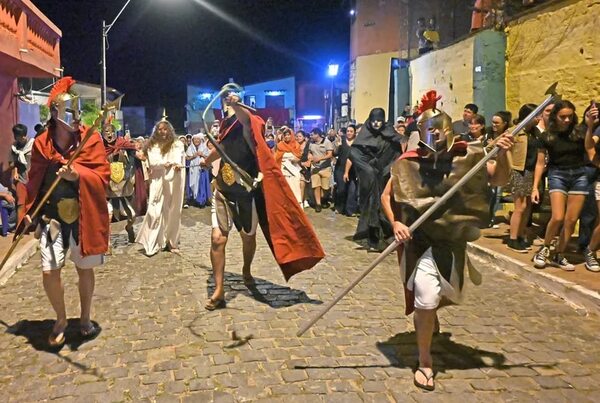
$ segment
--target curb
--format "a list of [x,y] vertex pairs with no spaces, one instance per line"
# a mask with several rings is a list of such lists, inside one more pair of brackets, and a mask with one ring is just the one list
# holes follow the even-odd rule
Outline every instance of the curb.
[[28,241],[13,254],[4,267],[0,273],[0,286],[4,285],[16,271],[18,269],[27,262],[30,257],[36,253],[39,243],[37,239],[31,239]]
[[580,285],[563,279],[543,271],[535,269],[530,265],[521,262],[512,258],[470,242],[466,248],[471,257],[478,263],[494,269],[538,287],[547,292],[562,299],[577,310],[583,309],[589,313],[594,313],[600,316],[600,293],[591,290]]

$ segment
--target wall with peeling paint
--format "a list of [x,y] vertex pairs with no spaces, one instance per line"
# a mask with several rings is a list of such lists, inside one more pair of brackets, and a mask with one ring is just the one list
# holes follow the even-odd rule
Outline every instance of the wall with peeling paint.
[[508,109],[516,110],[525,102],[540,102],[544,97],[545,90],[555,81],[559,81],[559,92],[563,93],[563,98],[573,101],[577,107],[578,113],[581,114],[591,99],[600,99],[600,38],[598,31],[600,16],[600,0],[581,0],[559,2],[512,22],[507,29],[508,36],[507,49],[506,79],[507,91],[506,98]]
[[462,114],[463,107],[467,103],[473,102],[473,53],[476,39],[472,36],[451,46],[421,56],[410,63],[410,72],[412,79],[411,97],[413,106],[417,103],[425,92],[433,89],[443,96],[438,106],[455,119],[459,119]]

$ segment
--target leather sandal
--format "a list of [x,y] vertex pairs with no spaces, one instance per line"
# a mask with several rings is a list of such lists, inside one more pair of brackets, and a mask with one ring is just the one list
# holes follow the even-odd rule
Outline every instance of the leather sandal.
[[[434,382],[434,378],[435,374],[432,369],[431,375],[430,373],[429,377],[425,372],[423,368],[417,368],[416,372],[415,370],[414,385],[417,387],[427,391],[434,391],[435,387],[435,382],[430,385],[429,384],[430,381]],[[421,373],[425,378],[426,379],[425,383],[422,383],[418,382],[416,376],[417,372]]]
[[204,307],[206,310],[213,311],[217,309],[225,307],[225,300],[224,298],[216,300],[209,298],[205,303]]

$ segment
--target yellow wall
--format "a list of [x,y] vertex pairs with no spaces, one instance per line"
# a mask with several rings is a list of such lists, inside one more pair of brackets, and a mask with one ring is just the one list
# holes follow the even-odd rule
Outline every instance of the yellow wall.
[[507,87],[507,109],[517,111],[521,104],[532,102],[540,102],[546,89],[555,81],[559,81],[559,90],[564,99],[568,99],[575,103],[580,116],[591,99],[600,99],[600,38],[598,34],[600,15],[600,2],[596,0],[571,0],[558,3],[550,8],[542,9],[538,14],[528,15],[511,23],[508,28],[506,87]]
[[388,118],[389,96],[391,65],[391,59],[398,56],[398,52],[384,53],[358,57],[355,62],[356,66],[354,81],[355,88],[352,94],[352,118],[361,123],[367,119],[372,108],[380,107],[386,111],[386,118]]
[[451,46],[421,56],[410,63],[410,70],[412,78],[411,98],[413,106],[420,100],[423,94],[432,89],[436,90],[443,97],[438,105],[455,120],[461,119],[463,109],[465,104],[473,102],[473,61],[474,37],[470,37]]

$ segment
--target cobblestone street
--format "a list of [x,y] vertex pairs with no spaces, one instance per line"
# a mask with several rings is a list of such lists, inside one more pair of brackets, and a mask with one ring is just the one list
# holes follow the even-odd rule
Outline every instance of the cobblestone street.
[[37,254],[0,289],[0,385],[0,401],[97,401],[222,402],[245,401],[327,402],[486,401],[567,401],[574,402],[597,401],[600,394],[600,318],[582,315],[561,300],[490,268],[482,267],[484,284],[468,288],[465,304],[440,311],[441,334],[434,338],[434,363],[438,373],[435,393],[424,393],[414,388],[412,374],[417,360],[412,320],[404,315],[404,301],[395,255],[390,257],[302,338],[294,336],[300,325],[344,287],[375,258],[349,240],[356,223],[355,219],[334,215],[330,210],[310,214],[328,257],[313,270],[299,274],[286,284],[261,234],[253,271],[258,284],[250,290],[243,285],[241,274],[241,243],[238,235],[233,233],[228,248],[226,272],[227,308],[208,313],[202,306],[211,290],[209,209],[188,209],[184,213],[180,256],[164,252],[152,258],[144,257],[138,245],[127,246],[125,232],[112,235],[115,246],[107,264],[97,271],[93,319],[103,328],[97,339],[83,343],[77,334],[78,300],[76,274],[71,262],[63,272],[70,325],[65,346],[59,351],[49,351],[46,342],[54,317],[42,287]]

